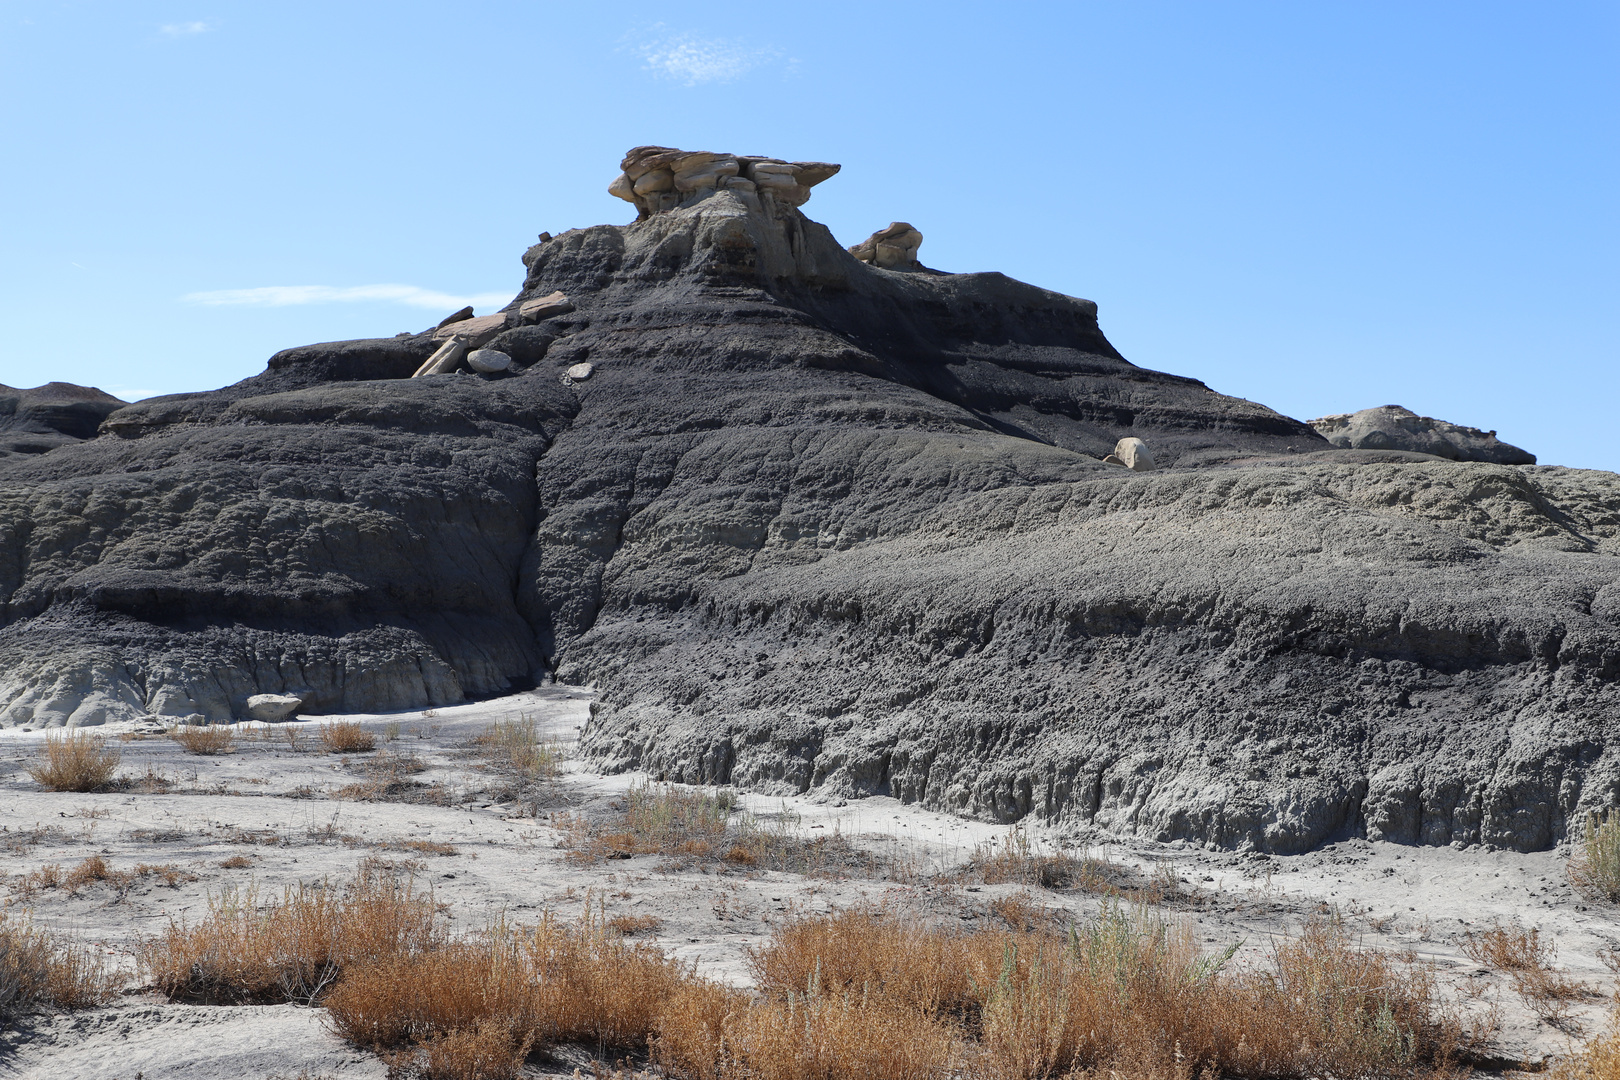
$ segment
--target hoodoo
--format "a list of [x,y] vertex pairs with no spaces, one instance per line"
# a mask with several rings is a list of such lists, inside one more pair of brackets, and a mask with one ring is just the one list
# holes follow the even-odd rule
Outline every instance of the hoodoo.
[[1549,847],[1620,788],[1611,742],[1620,722],[1620,477],[1334,441],[1264,406],[1125,361],[1100,331],[1096,305],[992,273],[922,270],[916,230],[900,221],[850,250],[801,210],[838,165],[643,146],[627,154],[610,191],[635,205],[636,221],[545,235],[523,254],[523,285],[499,313],[457,316],[415,335],[293,347],[235,386],[124,404],[74,387],[12,392],[12,432],[34,441],[0,460],[0,725],[92,725],[151,716],[224,722],[296,701],[300,713],[424,708],[557,678],[600,688],[583,746],[602,766],[780,792],[877,793],[1004,821],[1029,814],[1120,833],[1292,852],[1347,834],[1419,843]]

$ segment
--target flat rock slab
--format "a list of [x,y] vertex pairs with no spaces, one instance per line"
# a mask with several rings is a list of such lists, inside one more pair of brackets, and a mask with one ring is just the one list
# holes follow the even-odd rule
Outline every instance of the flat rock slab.
[[440,328],[434,331],[434,337],[438,339],[459,338],[468,342],[474,348],[506,328],[507,316],[503,313],[496,314],[464,320]]
[[519,316],[526,321],[535,322],[574,311],[574,305],[562,291],[555,291],[549,295],[523,302],[519,308]]

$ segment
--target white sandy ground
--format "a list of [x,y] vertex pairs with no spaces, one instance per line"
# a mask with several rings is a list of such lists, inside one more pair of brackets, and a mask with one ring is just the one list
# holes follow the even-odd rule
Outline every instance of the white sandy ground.
[[[974,925],[998,925],[989,903],[1019,893],[1048,908],[1085,915],[1102,902],[1094,895],[949,881],[947,871],[1019,829],[954,818],[881,798],[848,801],[744,796],[743,808],[766,820],[786,820],[809,838],[836,830],[898,870],[876,879],[742,872],[645,856],[582,867],[569,862],[548,815],[609,804],[642,775],[598,776],[570,760],[538,819],[496,796],[504,784],[465,749],[493,721],[528,717],[566,750],[587,718],[589,691],[560,686],[426,713],[355,716],[393,752],[418,754],[429,767],[411,780],[447,785],[455,796],[447,805],[344,801],[331,793],[362,778],[366,754],[344,757],[318,752],[317,718],[276,725],[227,756],[197,757],[160,734],[123,742],[123,773],[156,771],[176,782],[165,794],[42,793],[25,772],[45,733],[0,732],[0,901],[30,912],[38,925],[100,944],[129,977],[129,991],[112,1007],[28,1018],[0,1038],[0,1077],[113,1080],[384,1077],[381,1062],[330,1033],[318,1008],[177,1006],[140,987],[132,948],[174,920],[197,920],[223,889],[274,897],[298,882],[349,880],[363,858],[390,860],[432,888],[459,928],[477,929],[499,915],[524,923],[548,908],[568,918],[590,903],[613,915],[652,915],[662,921],[652,940],[710,976],[746,985],[748,954],[787,916],[871,901]],[[1597,955],[1620,944],[1620,918],[1613,907],[1589,904],[1569,889],[1563,851],[1537,853],[1415,848],[1350,840],[1297,858],[1210,852],[1180,844],[1092,843],[1089,853],[1176,883],[1193,897],[1170,904],[1171,914],[1193,920],[1212,949],[1242,940],[1237,963],[1256,963],[1272,941],[1310,916],[1335,909],[1358,925],[1367,946],[1411,951],[1436,965],[1443,985],[1470,1011],[1501,1006],[1500,1057],[1534,1065],[1571,1047],[1571,1037],[1536,1020],[1499,973],[1486,972],[1462,954],[1460,934],[1498,924],[1538,928],[1556,943],[1559,963],[1592,990],[1576,1016],[1590,1034],[1601,1028],[1614,980]],[[122,895],[108,883],[25,895],[17,883],[47,863],[68,867],[100,853],[114,870],[171,864],[196,878],[170,885],[151,873]],[[1031,825],[1024,835],[1045,851],[1077,839]],[[401,847],[412,839],[454,845],[456,855],[421,854]],[[536,1074],[571,1073],[582,1052],[534,1068]],[[223,859],[248,856],[250,868],[223,869]],[[301,751],[289,747],[288,728],[304,733]]]

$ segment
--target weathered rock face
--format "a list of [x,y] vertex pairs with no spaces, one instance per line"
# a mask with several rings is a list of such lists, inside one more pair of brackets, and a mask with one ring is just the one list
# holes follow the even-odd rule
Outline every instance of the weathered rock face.
[[1310,421],[1310,425],[1336,447],[1421,453],[1455,461],[1476,461],[1510,465],[1531,465],[1537,463],[1535,455],[1498,440],[1495,433],[1418,415],[1398,405],[1386,405],[1353,413],[1329,416]]
[[[795,208],[742,186],[744,158],[660,164],[691,190],[624,227],[598,226],[544,239],[523,255],[527,275],[490,347],[513,357],[513,371],[411,376],[443,343],[424,335],[288,349],[261,375],[223,390],[140,403],[111,414],[97,439],[0,463],[0,723],[89,723],[144,713],[235,717],[261,692],[302,697],[304,712],[420,707],[553,676],[602,687],[584,747],[604,766],[781,791],[878,792],[999,819],[1031,814],[1128,833],[1293,851],[1341,834],[1543,848],[1620,791],[1612,746],[1620,712],[1620,478],[1606,473],[1446,462],[1398,451],[1337,450],[1303,424],[1183,378],[1131,366],[1103,338],[1094,305],[991,274],[891,273],[858,260]],[[1150,446],[1157,469],[1138,473],[1101,462],[1130,437]],[[559,292],[574,308],[527,327],[513,313]]]

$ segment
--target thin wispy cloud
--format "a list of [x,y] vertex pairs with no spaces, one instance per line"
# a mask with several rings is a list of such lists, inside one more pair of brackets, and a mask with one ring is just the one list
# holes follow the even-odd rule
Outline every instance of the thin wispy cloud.
[[204,21],[190,21],[159,26],[159,33],[171,37],[180,37],[191,36],[208,32],[211,28],[210,24]]
[[674,33],[659,24],[633,37],[638,38],[631,47],[642,57],[644,69],[658,76],[683,83],[688,86],[730,82],[779,59],[783,53],[775,47],[754,45],[739,39],[709,38],[689,33]]
[[487,293],[468,295],[451,294],[404,284],[375,284],[345,287],[315,285],[279,286],[194,292],[181,297],[184,302],[209,306],[247,306],[270,307],[339,303],[395,303],[423,309],[458,309],[465,306],[484,307],[501,306],[512,298],[508,293]]

